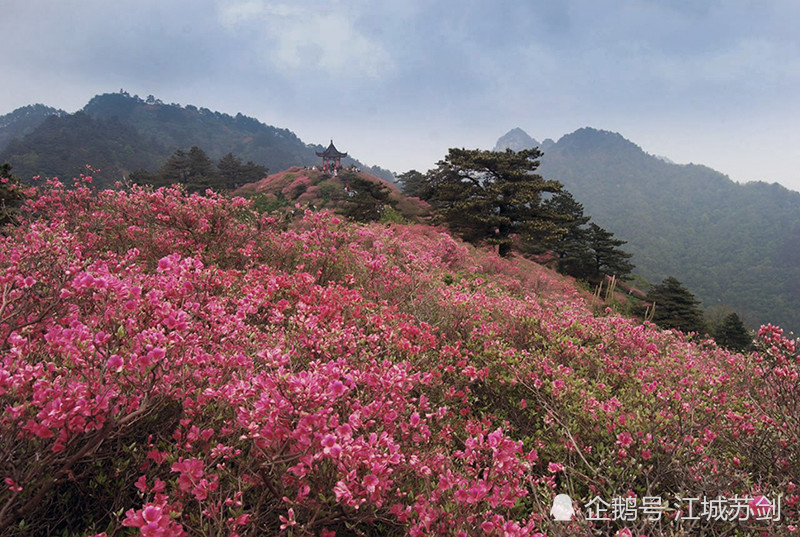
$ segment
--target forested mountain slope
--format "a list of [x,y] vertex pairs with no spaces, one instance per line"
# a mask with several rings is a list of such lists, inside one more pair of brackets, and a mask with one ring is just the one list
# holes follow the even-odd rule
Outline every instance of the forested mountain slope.
[[778,185],[759,182],[739,184],[713,169],[695,164],[677,165],[649,154],[619,134],[587,128],[583,128],[560,139],[545,152],[540,169],[543,176],[560,181],[585,207],[594,220],[628,242],[625,249],[633,254],[638,273],[654,283],[670,275],[682,280],[708,307],[724,305],[741,312],[751,325],[770,322],[797,330],[800,326],[800,194]]
[[[102,171],[94,177],[102,185],[109,185],[139,168],[155,171],[178,149],[187,150],[195,145],[216,160],[230,152],[245,161],[252,161],[273,170],[281,170],[291,166],[317,164],[319,159],[314,152],[323,150],[323,146],[306,144],[288,129],[273,127],[241,114],[233,116],[190,105],[166,104],[150,95],[146,100],[121,92],[94,96],[82,110],[74,114],[55,113],[39,116],[34,128],[8,130],[6,146],[0,143],[0,161],[10,161],[19,177],[27,179],[35,175],[69,177],[77,176],[88,163]],[[393,180],[391,172],[375,167],[368,167],[348,157],[343,163],[357,165],[384,179]],[[18,110],[2,118],[20,114]]]

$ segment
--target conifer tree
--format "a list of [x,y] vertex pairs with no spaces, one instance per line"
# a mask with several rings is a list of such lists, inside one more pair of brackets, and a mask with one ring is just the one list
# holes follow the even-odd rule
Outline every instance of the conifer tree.
[[220,177],[220,187],[227,189],[234,189],[246,183],[257,181],[267,176],[268,170],[265,166],[258,165],[251,161],[243,164],[241,158],[235,156],[229,152],[221,158],[217,164],[217,172]]
[[[157,173],[154,173],[142,168],[135,170],[128,175],[128,180],[132,183],[139,185],[155,185],[159,182]],[[157,186],[163,186],[162,184]]]
[[158,171],[154,180],[154,186],[161,186],[173,184],[183,184],[189,176],[190,170],[189,158],[185,151],[178,149],[167,160]]
[[574,277],[594,281],[601,280],[606,274],[624,278],[635,268],[629,261],[632,255],[618,248],[627,242],[614,238],[612,233],[589,221],[591,217],[584,215],[584,207],[567,191],[561,191],[543,204],[544,208],[551,212],[553,217],[562,219],[560,223],[564,233],[552,244],[552,249],[558,256],[558,270]]
[[195,178],[206,177],[204,178],[212,177],[215,173],[214,169],[215,167],[213,162],[202,149],[196,146],[193,146],[188,153],[188,158],[189,176]]
[[408,196],[413,196],[422,197],[425,195],[426,181],[426,176],[417,170],[411,170],[397,176],[397,181],[400,185],[403,193]]
[[353,195],[347,199],[345,206],[341,209],[341,214],[361,222],[376,221],[380,219],[385,208],[393,206],[396,202],[390,200],[390,191],[385,185],[365,179],[352,172],[347,172],[339,175],[343,181],[347,182]]
[[452,148],[445,159],[427,175],[426,198],[436,207],[449,227],[468,241],[496,244],[500,255],[504,256],[510,253],[514,234],[526,241],[545,243],[560,236],[561,230],[556,220],[542,206],[542,192],[557,193],[563,188],[559,182],[546,180],[534,172],[538,167],[541,153],[537,148],[516,152],[509,150],[501,152]]
[[588,233],[588,245],[591,251],[591,264],[593,276],[600,277],[604,274],[614,275],[618,277],[624,277],[630,274],[635,266],[628,261],[633,255],[619,249],[626,241],[615,239],[612,233],[600,227],[594,223],[590,223]]
[[241,159],[236,157],[230,152],[229,152],[220,159],[217,164],[217,168],[224,181],[232,185],[240,182],[241,178],[240,176],[242,163]]
[[12,168],[11,164],[3,162],[0,166],[0,226],[11,223],[15,223],[17,212],[24,198],[19,179],[11,172]]
[[645,297],[647,301],[655,304],[655,310],[653,318],[654,323],[665,329],[676,329],[686,332],[704,333],[705,327],[702,313],[699,307],[700,303],[689,290],[684,287],[680,281],[673,277],[667,277],[659,284],[652,287]]
[[552,213],[564,218],[560,224],[564,231],[562,235],[552,244],[552,251],[558,256],[557,271],[578,278],[585,278],[591,273],[590,258],[591,254],[588,243],[589,233],[585,226],[589,223],[590,217],[584,215],[584,207],[574,198],[570,192],[563,190],[545,202],[543,206]]
[[738,315],[734,311],[726,316],[722,323],[715,330],[713,336],[717,344],[730,350],[738,352],[743,352],[749,349],[753,346],[753,335],[745,326]]

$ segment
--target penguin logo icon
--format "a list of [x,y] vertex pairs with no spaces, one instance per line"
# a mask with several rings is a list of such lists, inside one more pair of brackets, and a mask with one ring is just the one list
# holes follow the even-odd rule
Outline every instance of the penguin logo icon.
[[554,499],[553,505],[550,511],[550,515],[554,518],[555,521],[570,521],[574,515],[574,511],[571,498],[566,494],[559,494]]

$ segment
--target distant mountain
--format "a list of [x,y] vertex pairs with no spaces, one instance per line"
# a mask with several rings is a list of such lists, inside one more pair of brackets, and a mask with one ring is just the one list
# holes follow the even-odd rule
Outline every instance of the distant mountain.
[[564,136],[545,150],[539,170],[544,177],[560,181],[583,205],[594,221],[627,242],[625,249],[633,254],[638,273],[655,283],[670,275],[679,279],[708,307],[726,305],[742,313],[751,325],[769,322],[800,332],[800,194],[778,185],[757,182],[741,185],[709,167],[693,164],[679,165],[649,154],[617,133],[584,128]]
[[525,131],[520,128],[515,128],[499,138],[493,150],[496,151],[504,151],[511,148],[514,152],[533,148],[541,145],[537,141],[529,136]]
[[547,138],[543,140],[539,146],[539,149],[544,152],[548,151],[556,142],[549,138]]
[[[94,177],[101,186],[109,185],[138,169],[156,170],[177,150],[199,146],[215,161],[230,152],[245,161],[250,160],[276,171],[297,165],[312,165],[320,162],[314,151],[324,150],[323,146],[306,144],[289,130],[266,125],[255,119],[238,114],[233,116],[190,105],[166,104],[150,95],[146,100],[123,92],[96,96],[77,114],[51,113],[26,131],[16,130],[13,140],[0,147],[0,161],[10,161],[18,177],[27,178],[37,175],[70,178],[84,171],[86,163],[102,170]],[[346,165],[354,164],[386,180],[395,180],[392,172],[376,167],[369,167],[349,157],[342,162]]]
[[10,162],[16,175],[27,181],[33,176],[56,177],[68,180],[86,171],[87,163],[101,172],[93,175],[100,186],[107,186],[125,177],[127,173],[139,168],[147,168],[165,158],[169,152],[165,147],[141,135],[132,125],[123,123],[117,119],[101,120],[95,119],[82,112],[60,116],[50,116],[38,127],[21,139],[12,140],[0,155],[0,161]]
[[8,114],[0,116],[0,152],[4,149],[10,141],[16,138],[20,138],[32,132],[44,122],[49,116],[62,116],[67,115],[65,111],[40,104],[36,104],[19,108]]
[[541,142],[537,141],[521,128],[518,127],[511,130],[507,133],[499,138],[493,150],[494,151],[503,151],[510,149],[517,151],[538,147],[541,151],[546,151],[556,143],[548,137]]

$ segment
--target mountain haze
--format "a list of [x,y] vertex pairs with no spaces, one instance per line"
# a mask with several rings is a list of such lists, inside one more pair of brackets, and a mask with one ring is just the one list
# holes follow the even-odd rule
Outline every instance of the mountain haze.
[[517,152],[523,150],[539,146],[539,142],[529,136],[525,131],[520,128],[514,128],[503,136],[499,138],[493,150],[496,151],[505,151],[507,148]]
[[19,108],[8,114],[0,116],[0,152],[6,147],[11,140],[28,134],[34,131],[47,118],[51,116],[61,117],[67,114],[65,111],[40,104],[36,104]]
[[633,254],[638,273],[654,283],[672,275],[685,283],[707,307],[728,306],[742,313],[751,325],[770,322],[797,331],[800,327],[800,235],[800,194],[778,185],[759,182],[739,184],[711,168],[695,164],[679,165],[649,154],[619,134],[590,128],[583,128],[564,136],[548,148],[541,160],[540,171],[545,178],[559,180],[582,204],[596,222],[629,243],[624,248]]
[[[175,150],[199,146],[215,161],[230,152],[245,161],[252,161],[276,171],[297,165],[313,165],[320,161],[314,152],[323,150],[324,146],[306,144],[288,129],[273,127],[241,114],[233,116],[190,105],[166,104],[150,95],[146,100],[123,92],[94,96],[80,112],[69,114],[39,105],[23,108],[2,117],[17,120],[0,122],[0,134],[7,141],[0,144],[0,161],[10,162],[18,176],[27,179],[36,175],[70,178],[84,171],[87,163],[102,171],[94,176],[101,186],[109,185],[138,169],[157,170]],[[391,172],[375,167],[369,167],[351,158],[346,158],[344,164],[355,164],[387,180],[394,180]],[[28,122],[21,121],[20,117],[30,117]],[[32,109],[24,115],[26,108]]]

